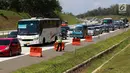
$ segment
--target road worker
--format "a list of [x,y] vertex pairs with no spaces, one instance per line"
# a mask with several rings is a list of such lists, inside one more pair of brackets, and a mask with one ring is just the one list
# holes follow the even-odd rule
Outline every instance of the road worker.
[[56,41],[58,44],[56,51],[58,51],[60,47],[60,51],[62,51],[62,34],[60,33],[58,37],[58,40]]

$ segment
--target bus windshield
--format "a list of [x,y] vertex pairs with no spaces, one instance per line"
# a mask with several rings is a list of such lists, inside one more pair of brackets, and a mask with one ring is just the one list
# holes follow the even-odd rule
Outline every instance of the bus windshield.
[[18,22],[18,35],[34,35],[38,34],[38,21],[22,21]]

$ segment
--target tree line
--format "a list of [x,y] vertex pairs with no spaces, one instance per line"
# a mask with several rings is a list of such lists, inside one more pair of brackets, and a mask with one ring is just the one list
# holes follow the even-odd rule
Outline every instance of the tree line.
[[98,16],[111,15],[121,15],[130,16],[130,5],[127,5],[127,9],[126,13],[122,14],[119,13],[119,8],[118,4],[114,4],[116,5],[113,5],[108,8],[104,8],[100,7],[96,9],[92,10],[82,14],[77,15],[77,17],[82,18],[89,16]]
[[57,13],[56,15],[57,12],[61,12],[62,8],[60,5],[58,0],[0,0],[0,9],[5,10],[9,10],[17,12],[23,12],[28,13],[32,16],[36,16],[49,17],[57,17]]

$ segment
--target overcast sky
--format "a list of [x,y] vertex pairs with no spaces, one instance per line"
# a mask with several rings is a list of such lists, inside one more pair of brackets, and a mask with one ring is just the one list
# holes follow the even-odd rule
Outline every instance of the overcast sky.
[[130,4],[130,0],[58,0],[60,1],[60,5],[62,6],[64,12],[71,12],[76,15],[78,14],[88,12],[86,11],[90,10],[100,7],[106,7],[104,8],[109,7],[114,4],[116,4],[125,3]]

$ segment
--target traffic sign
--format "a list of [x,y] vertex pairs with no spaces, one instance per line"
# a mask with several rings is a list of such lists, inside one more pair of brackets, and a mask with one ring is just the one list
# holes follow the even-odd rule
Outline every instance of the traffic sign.
[[127,11],[127,4],[119,4],[119,10],[118,8],[119,13],[126,13]]

